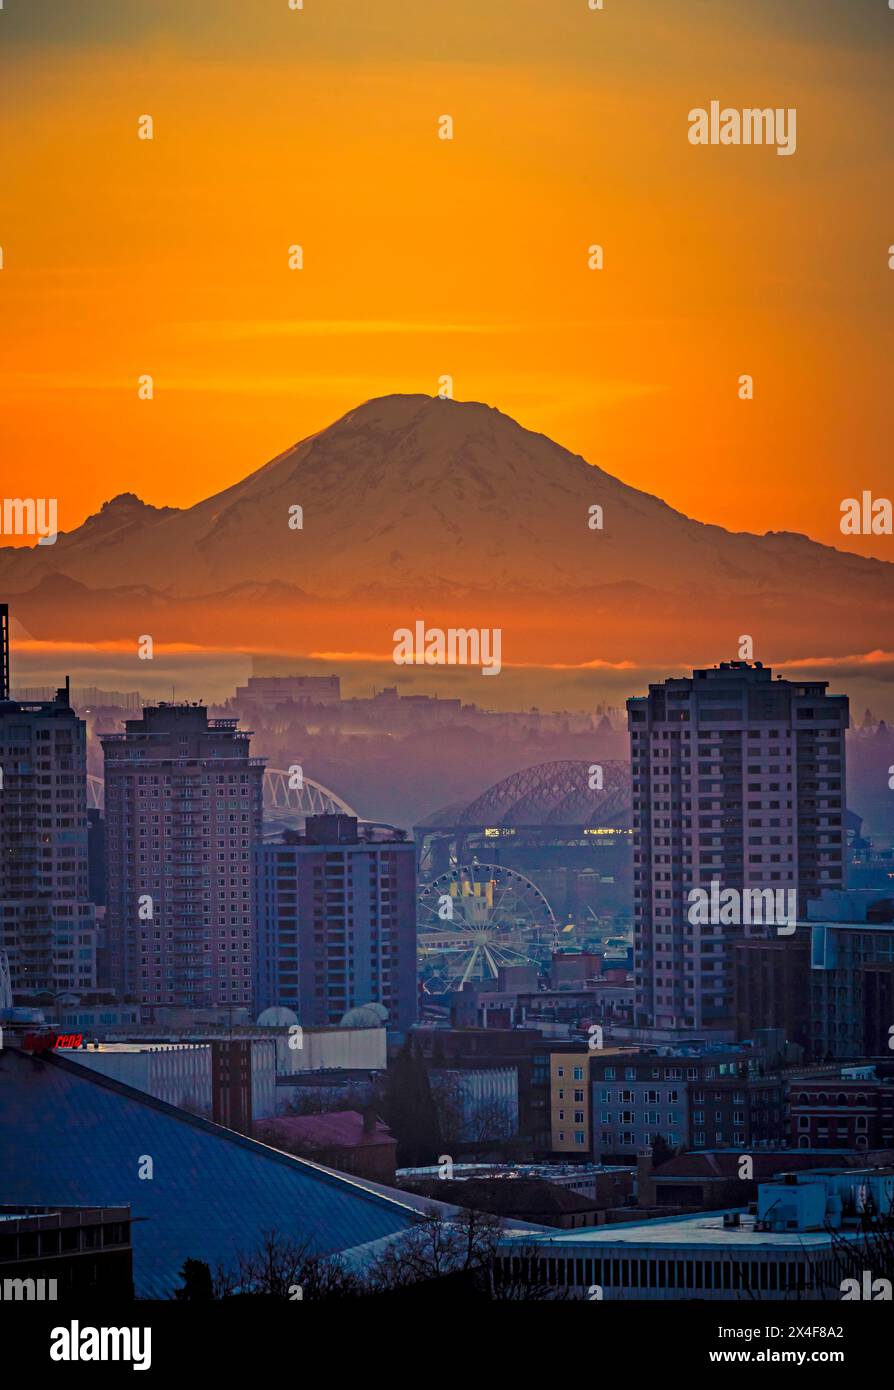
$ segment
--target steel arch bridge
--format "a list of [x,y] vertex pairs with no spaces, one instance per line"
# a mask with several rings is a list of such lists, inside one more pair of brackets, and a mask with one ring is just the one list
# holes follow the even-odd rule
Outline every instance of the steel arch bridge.
[[335,793],[312,779],[303,776],[301,787],[297,789],[290,787],[290,776],[287,770],[267,767],[264,774],[264,808],[268,811],[287,812],[303,816],[339,813],[355,817],[358,813]]
[[[264,772],[263,787],[263,803],[265,811],[282,815],[305,817],[312,815],[338,813],[354,816],[358,814],[346,802],[335,793],[321,784],[304,776],[300,788],[290,787],[290,775],[287,770],[267,767]],[[102,811],[104,807],[104,779],[88,773],[87,782],[87,803],[89,808]]]
[[[632,796],[629,764],[616,760],[587,762],[566,760],[536,765],[513,774],[494,785],[466,807],[456,824],[466,826],[580,825],[588,828],[630,824]],[[590,786],[592,766],[601,768],[601,788],[593,790]]]

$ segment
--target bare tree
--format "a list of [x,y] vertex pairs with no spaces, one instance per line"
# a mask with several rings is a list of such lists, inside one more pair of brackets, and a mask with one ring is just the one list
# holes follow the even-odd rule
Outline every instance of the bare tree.
[[362,1089],[355,1086],[343,1087],[339,1086],[299,1087],[295,1096],[287,1104],[285,1113],[289,1115],[302,1115],[326,1113],[347,1110],[362,1110],[369,1101],[369,1088]]
[[550,1284],[546,1278],[546,1263],[541,1249],[534,1241],[509,1247],[501,1259],[495,1259],[492,1265],[490,1297],[496,1301],[570,1301],[574,1298],[571,1290],[566,1287]]
[[465,1115],[465,1107],[463,1090],[459,1080],[455,1073],[446,1071],[429,1071],[430,1091],[437,1115],[438,1125],[444,1142],[462,1142]]
[[464,1211],[446,1220],[436,1208],[430,1208],[406,1231],[392,1241],[366,1270],[367,1285],[373,1292],[393,1291],[451,1275],[480,1271],[492,1256],[500,1226],[498,1219],[478,1212]]
[[429,1073],[430,1088],[437,1112],[443,1140],[477,1145],[506,1141],[513,1135],[514,1108],[507,1097],[488,1093],[475,1100],[469,1095],[460,1076],[455,1071],[437,1070]]
[[506,1097],[489,1096],[483,1098],[475,1105],[467,1119],[466,1130],[469,1139],[477,1144],[499,1141],[504,1142],[511,1137],[513,1126],[513,1108],[510,1101]]
[[872,1286],[878,1279],[894,1285],[894,1199],[886,1211],[877,1211],[870,1202],[861,1216],[861,1240],[850,1239],[839,1230],[829,1230],[836,1267],[835,1280],[840,1285],[846,1279],[855,1281],[862,1292],[867,1282],[872,1297]]
[[512,1252],[520,1261],[517,1267],[507,1259],[499,1259],[499,1246],[505,1223],[493,1214],[467,1209],[447,1218],[433,1207],[425,1213],[414,1227],[391,1243],[365,1273],[369,1292],[394,1292],[449,1277],[463,1280],[468,1296],[497,1301],[522,1300],[564,1300],[570,1296],[568,1291],[548,1285],[542,1277],[545,1268],[534,1245],[519,1247]]
[[246,1253],[239,1251],[232,1265],[226,1266],[219,1264],[213,1282],[213,1298],[257,1297],[311,1300],[342,1298],[356,1296],[363,1292],[362,1282],[347,1269],[337,1256],[322,1255],[314,1249],[309,1241],[295,1241],[270,1229],[263,1233],[261,1240],[254,1249]]

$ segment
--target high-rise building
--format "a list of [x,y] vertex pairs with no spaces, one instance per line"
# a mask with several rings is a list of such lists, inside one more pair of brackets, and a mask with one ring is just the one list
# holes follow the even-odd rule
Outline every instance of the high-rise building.
[[648,695],[627,701],[632,763],[634,826],[635,964],[638,1021],[648,1025],[734,1031],[733,942],[738,937],[791,934],[809,899],[842,884],[845,853],[845,732],[849,717],[847,696],[828,696],[826,682],[773,680],[769,668],[737,660],[650,686]]
[[404,1032],[415,1021],[417,1012],[416,955],[416,877],[414,844],[388,829],[359,829],[356,818],[343,815],[308,816],[304,835],[287,832],[282,842],[260,844],[256,851],[259,928],[258,943],[257,1008],[284,1006],[294,1010],[303,1026],[338,1024],[348,1010],[373,1003],[387,1008],[389,1028]]
[[252,848],[262,835],[263,759],[250,757],[250,732],[239,730],[235,719],[208,719],[207,708],[198,704],[162,704],[145,708],[141,719],[126,720],[124,734],[104,735],[107,887],[107,915],[112,983],[117,990],[150,1005],[213,1006],[251,1005],[253,969],[253,899]]
[[809,973],[811,1054],[816,1059],[849,1059],[890,1056],[894,1018],[894,896],[889,889],[887,893],[868,890],[824,894],[810,905],[811,969]]
[[6,950],[12,989],[19,996],[96,988],[96,913],[88,895],[86,775],[86,727],[70,706],[68,681],[50,700],[20,701],[9,699],[9,622],[7,605],[0,605],[0,951]]

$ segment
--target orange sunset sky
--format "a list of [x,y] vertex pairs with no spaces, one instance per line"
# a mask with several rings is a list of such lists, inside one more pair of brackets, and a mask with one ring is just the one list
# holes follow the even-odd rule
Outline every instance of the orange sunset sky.
[[[602,12],[576,0],[314,0],[296,12],[280,0],[7,0],[0,15],[3,175],[0,185],[0,442],[4,495],[57,496],[64,531],[122,490],[156,504],[187,505],[230,484],[372,395],[436,390],[440,375],[452,375],[456,398],[486,401],[690,515],[740,530],[790,529],[891,560],[892,537],[842,537],[838,504],[865,488],[890,496],[894,191],[890,86],[894,15],[881,0],[605,0]],[[768,148],[696,148],[687,143],[688,111],[710,103],[797,107],[797,154],[784,159]],[[739,374],[754,375],[755,401],[737,399]],[[154,375],[155,400],[137,400],[139,374]],[[605,270],[588,270],[587,247],[605,246]],[[137,140],[140,115],[153,115],[155,140]],[[288,270],[289,244],[303,245],[304,270]],[[441,114],[455,121],[453,142],[436,138]]]

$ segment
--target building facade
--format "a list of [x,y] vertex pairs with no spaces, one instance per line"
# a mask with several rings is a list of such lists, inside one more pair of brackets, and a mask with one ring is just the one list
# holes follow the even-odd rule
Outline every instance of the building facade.
[[282,1005],[294,1011],[303,1027],[338,1025],[348,1011],[374,1002],[387,1009],[389,1028],[404,1032],[417,1018],[416,953],[416,869],[414,844],[389,831],[359,830],[356,818],[343,815],[308,816],[304,834],[286,833],[282,842],[258,844],[255,855],[258,914],[258,944],[256,990],[258,1010]]
[[103,1043],[91,1046],[57,1050],[71,1061],[103,1075],[113,1077],[121,1082],[167,1103],[212,1118],[211,1051],[207,1044],[175,1044]]
[[553,1151],[560,1154],[590,1155],[592,1151],[591,1094],[589,1083],[589,1058],[587,1054],[554,1052],[550,1059],[551,1097],[551,1126]]
[[205,706],[188,704],[148,706],[140,719],[126,721],[124,734],[104,735],[108,934],[112,983],[121,995],[137,996],[143,1004],[184,1006],[251,1005],[253,974],[253,846],[261,839],[263,760],[249,756],[250,733],[238,729],[235,719],[209,719]]
[[88,892],[88,828],[86,798],[86,727],[71,708],[68,683],[49,700],[24,702],[10,699],[9,678],[8,607],[0,604],[0,951],[6,950],[13,994],[24,999],[36,993],[95,990],[97,939],[95,909]]
[[740,1050],[698,1052],[693,1048],[673,1052],[603,1057],[596,1053],[590,1064],[593,1158],[597,1162],[629,1162],[659,1134],[669,1148],[703,1149],[724,1146],[739,1149],[782,1142],[785,1132],[784,1084],[777,1077],[760,1076],[760,1056]]
[[[788,932],[793,916],[804,913],[807,900],[843,883],[844,856],[845,734],[849,718],[847,697],[827,695],[825,682],[773,681],[770,669],[739,660],[650,686],[648,695],[627,701],[632,766],[634,831],[635,966],[638,1022],[663,1027],[724,1030],[735,1028],[731,941],[740,937]],[[693,894],[712,895],[705,919],[693,909]],[[716,905],[724,890],[735,890],[720,912]]]
[[799,1148],[867,1150],[894,1146],[894,1078],[878,1079],[869,1066],[866,1071],[873,1074],[853,1079],[842,1075],[794,1079],[789,1086],[788,1103],[791,1143]]
[[810,972],[809,968],[810,930],[800,924],[792,935],[772,938],[744,937],[734,942],[732,949],[734,982],[735,1034],[737,1039],[750,1039],[759,1031],[770,1029],[780,1030],[784,1039],[805,1048],[809,1047],[810,1029],[809,1018]]
[[884,897],[874,891],[827,893],[809,906],[811,949],[809,980],[810,1052],[817,1059],[839,1060],[888,1055],[894,1024],[894,897]]
[[[755,1213],[740,1208],[602,1226],[575,1232],[506,1236],[500,1241],[497,1274],[508,1282],[534,1284],[588,1300],[699,1300],[728,1302],[839,1299],[854,1265],[849,1246],[858,1254],[868,1235],[863,1216],[870,1199],[875,1211],[889,1210],[894,1190],[892,1170],[829,1170],[788,1173],[781,1180],[759,1184]],[[888,1286],[877,1296],[891,1299],[891,1281],[881,1281]]]
[[129,1205],[104,1207],[70,1206],[56,1207],[0,1206],[0,1300],[104,1302],[133,1298],[133,1265],[131,1241],[131,1211]]
[[[570,1065],[586,1065],[588,1044],[546,1038],[539,1029],[518,1027],[489,1027],[459,1026],[448,1029],[420,1028],[414,1032],[414,1047],[433,1066],[453,1065],[474,1068],[483,1063],[511,1066],[517,1074],[518,1110],[518,1133],[529,1143],[532,1154],[545,1157],[554,1151],[558,1125],[554,1126],[553,1117],[559,1107],[554,1090],[552,1055],[559,1053],[575,1059]],[[583,1158],[589,1150],[585,1147],[584,1152],[571,1136],[572,1151]]]

